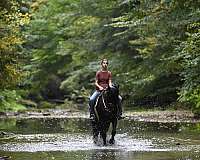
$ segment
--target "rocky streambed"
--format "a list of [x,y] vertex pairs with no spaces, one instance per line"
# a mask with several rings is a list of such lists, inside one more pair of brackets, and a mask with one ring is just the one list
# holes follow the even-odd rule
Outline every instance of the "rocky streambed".
[[[183,110],[181,111],[160,111],[156,110],[158,111],[138,111],[140,112],[132,111],[125,111],[124,113],[125,119],[129,119],[137,121],[152,122],[192,122],[190,123],[200,122],[200,119],[195,117],[193,113],[190,111]],[[48,118],[85,118],[89,118],[89,113],[87,112],[75,110],[65,109],[46,109],[44,110],[29,110],[21,112],[1,112],[0,114],[0,118]]]

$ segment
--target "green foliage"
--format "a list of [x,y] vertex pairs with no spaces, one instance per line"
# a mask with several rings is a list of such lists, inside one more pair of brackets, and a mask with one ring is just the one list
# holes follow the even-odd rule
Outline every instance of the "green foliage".
[[[44,5],[40,6],[39,10],[34,16],[29,26],[26,30],[29,40],[26,44],[26,48],[29,53],[31,53],[31,59],[30,63],[25,68],[30,74],[30,79],[24,83],[26,84],[30,84],[31,88],[31,94],[35,96],[42,92],[45,97],[50,98],[47,92],[56,92],[55,89],[53,90],[50,89],[48,84],[52,81],[51,84],[56,83],[55,79],[51,79],[52,76],[56,76],[63,81],[59,83],[56,89],[58,93],[56,98],[63,98],[63,96],[59,93],[63,92],[66,94],[71,94],[71,92],[78,94],[78,90],[84,90],[85,86],[76,84],[83,82],[90,75],[85,74],[86,70],[85,65],[89,62],[88,59],[92,59],[88,52],[82,47],[82,43],[88,43],[83,39],[88,35],[87,32],[98,22],[98,18],[90,16],[78,14],[79,10],[78,1],[71,2],[63,1],[56,1],[52,0],[45,3]],[[88,85],[86,82],[86,80],[84,84]]]
[[20,71],[21,62],[23,54],[19,53],[19,49],[21,45],[23,42],[22,35],[20,35],[21,27],[29,23],[30,18],[28,13],[22,13],[22,11],[20,11],[20,7],[23,7],[15,0],[2,0],[0,4],[0,27],[1,31],[0,36],[0,83],[0,89],[7,88],[9,88],[15,86],[17,82],[19,82],[20,78],[22,75]]
[[[10,130],[8,131],[14,130],[16,126],[16,121],[18,120],[14,119],[1,119],[0,124],[1,131],[2,130],[8,130],[6,131]],[[1,136],[0,138],[2,138]]]
[[[112,23],[106,25],[106,26],[115,28],[116,32],[113,36],[119,39],[124,39],[128,38],[128,52],[127,47],[122,50],[130,53],[130,48],[133,48],[132,54],[133,60],[137,65],[132,65],[133,67],[126,70],[126,75],[129,81],[124,85],[124,89],[128,87],[129,93],[131,93],[135,101],[144,101],[144,99],[148,99],[148,101],[157,101],[159,105],[176,101],[178,96],[177,93],[184,82],[182,78],[184,66],[178,61],[174,60],[181,55],[176,49],[179,44],[187,38],[187,26],[191,24],[199,21],[199,10],[196,6],[200,3],[196,1],[180,1],[140,1],[139,3],[135,1],[124,1],[120,7],[126,8],[126,12],[121,12],[121,15],[112,19]],[[189,81],[192,83],[198,79],[197,77],[190,77],[193,81]],[[193,71],[196,75],[197,70]],[[185,77],[189,78],[189,74]],[[191,71],[189,67],[189,71]],[[132,92],[130,92],[131,88]]]
[[45,102],[41,102],[39,106],[40,109],[43,109],[54,108],[54,105],[48,102],[44,101]]
[[28,12],[28,6],[25,1],[21,2],[16,0],[2,0],[0,4],[0,98],[1,96],[0,103],[0,111],[9,110],[15,110],[24,109],[24,107],[16,102],[19,98],[15,90],[13,90],[23,77],[22,67],[25,55],[22,51],[22,45],[24,41],[21,32],[24,26],[28,24],[30,20],[30,16]]
[[[99,61],[103,56],[109,59],[110,69],[113,74],[113,81],[120,83],[121,94],[135,103],[141,105],[165,105],[177,101],[177,98],[184,102],[189,102],[194,106],[199,107],[199,19],[199,2],[190,0],[186,1],[180,0],[163,0],[155,1],[137,0],[121,1],[74,0],[58,1],[54,0],[44,1],[39,1],[34,2],[39,6],[32,19],[30,26],[26,28],[26,33],[28,40],[25,46],[27,52],[30,53],[30,62],[25,68],[30,73],[30,78],[25,83],[29,84],[34,95],[40,95],[44,98],[51,98],[47,93],[59,92],[58,98],[64,98],[63,95],[72,97],[82,95],[84,98],[94,87],[94,79],[95,73],[99,68]],[[54,83],[56,84],[54,90],[49,86]],[[50,77],[57,77],[53,79]]]
[[14,90],[1,90],[0,99],[0,111],[13,111],[22,110],[26,108],[22,105],[17,102],[21,99],[21,98],[18,93]]
[[180,101],[189,102],[195,106],[194,111],[200,114],[200,72],[199,74],[200,67],[200,24],[199,22],[197,23],[192,23],[192,24],[188,26],[188,34],[187,32],[188,37],[186,41],[182,42],[180,46],[177,48],[180,52],[179,55],[178,60],[180,60],[183,68],[181,76],[182,74],[184,81],[184,83],[180,92]]

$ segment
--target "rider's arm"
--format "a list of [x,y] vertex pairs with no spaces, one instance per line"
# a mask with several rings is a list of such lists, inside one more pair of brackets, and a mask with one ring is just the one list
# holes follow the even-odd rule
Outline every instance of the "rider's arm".
[[109,73],[109,84],[108,82],[110,88],[111,86],[112,88],[112,75],[110,71]]
[[112,87],[112,81],[113,80],[109,79],[109,87]]
[[98,83],[98,80],[96,78],[95,82],[95,86],[99,88],[99,90],[103,90],[103,86],[102,88]]

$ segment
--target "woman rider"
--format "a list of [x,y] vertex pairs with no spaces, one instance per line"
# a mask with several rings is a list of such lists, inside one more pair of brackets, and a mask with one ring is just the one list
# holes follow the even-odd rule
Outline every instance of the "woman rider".
[[[111,81],[112,76],[110,71],[108,71],[108,60],[106,59],[102,59],[101,62],[101,70],[96,72],[96,78],[95,82],[96,90],[92,95],[90,98],[89,103],[90,119],[93,120],[94,120],[95,116],[94,118],[94,107],[97,97],[101,94],[101,90],[102,91],[108,87],[108,86],[112,88],[111,89],[113,88],[112,83],[112,79]],[[120,95],[119,97],[118,106],[118,119],[122,119],[123,118],[122,115],[122,108],[121,103],[122,99]]]

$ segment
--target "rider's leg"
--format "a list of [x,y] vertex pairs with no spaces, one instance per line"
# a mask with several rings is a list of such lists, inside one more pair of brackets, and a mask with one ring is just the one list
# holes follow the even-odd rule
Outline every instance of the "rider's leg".
[[119,94],[118,99],[118,119],[123,119],[122,114],[122,98]]
[[90,119],[91,118],[95,117],[94,116],[94,108],[96,101],[97,97],[101,94],[100,93],[99,91],[95,91],[90,98],[89,103]]

